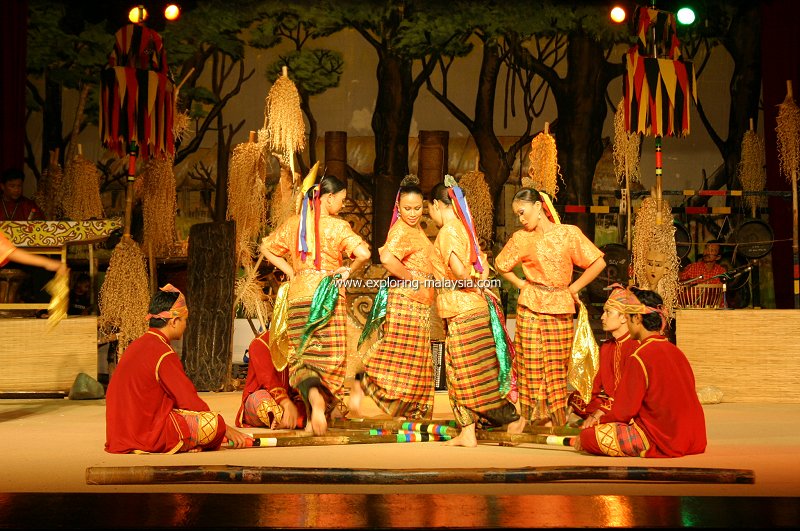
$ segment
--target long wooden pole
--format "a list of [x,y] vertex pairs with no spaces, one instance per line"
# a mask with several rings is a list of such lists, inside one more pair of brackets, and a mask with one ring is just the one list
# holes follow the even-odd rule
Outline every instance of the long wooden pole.
[[736,484],[754,484],[755,476],[753,470],[680,467],[569,466],[508,468],[452,468],[406,469],[309,468],[301,467],[256,467],[215,465],[211,466],[142,466],[120,467],[91,467],[86,469],[86,484],[94,485],[206,483],[295,484],[360,484],[383,485],[428,484],[533,483],[582,480],[587,481],[605,480],[616,481]]
[[[800,308],[800,249],[798,233],[798,194],[797,183],[798,177],[797,172],[797,168],[792,168],[792,198],[793,220],[793,236],[792,243],[793,267],[794,309]],[[787,100],[793,99],[793,89],[791,80],[787,80]]]

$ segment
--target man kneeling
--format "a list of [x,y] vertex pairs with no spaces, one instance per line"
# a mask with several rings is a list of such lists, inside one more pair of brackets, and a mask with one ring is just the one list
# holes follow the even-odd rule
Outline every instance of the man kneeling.
[[179,357],[170,345],[170,341],[180,339],[185,331],[188,314],[185,298],[179,290],[168,284],[152,297],[148,316],[150,328],[145,334],[131,343],[124,353],[110,381],[106,396],[106,426],[107,438],[105,450],[111,453],[162,453],[193,452],[218,449],[226,436],[236,448],[243,448],[248,440],[246,435],[226,425],[222,416],[210,411],[209,406],[198,395],[196,389],[185,373]]
[[633,353],[625,366],[614,402],[609,412],[600,417],[598,424],[582,430],[575,442],[575,449],[599,455],[654,457],[677,457],[704,452],[707,442],[703,409],[697,397],[693,372],[685,355],[662,335],[666,324],[660,295],[653,291],[630,288],[623,301],[624,311],[628,316],[628,326],[631,336],[641,342],[641,346]]

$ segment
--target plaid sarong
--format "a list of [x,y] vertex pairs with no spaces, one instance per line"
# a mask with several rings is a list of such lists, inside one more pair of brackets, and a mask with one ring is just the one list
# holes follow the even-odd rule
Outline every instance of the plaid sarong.
[[[498,382],[499,368],[488,308],[484,307],[447,319],[447,331],[445,361],[448,393],[451,407],[457,420],[462,427],[478,421],[483,416],[496,417],[499,409],[503,408],[503,412],[516,414],[513,405],[501,396]],[[511,418],[502,423],[510,422],[517,419]]]
[[180,428],[181,433],[184,434],[182,447],[177,451],[185,452],[198,447],[204,449],[214,450],[220,446],[225,434],[225,425],[220,416],[214,412],[199,412],[179,409],[175,409],[170,412],[173,420]]
[[614,457],[644,457],[649,445],[646,438],[634,423],[627,424],[621,423],[606,423],[594,426],[581,432],[581,445],[583,450],[596,455],[606,455]]
[[344,383],[346,367],[346,308],[344,297],[340,297],[332,316],[326,325],[314,330],[302,354],[297,352],[301,336],[308,321],[311,307],[311,298],[303,298],[290,301],[287,333],[290,346],[288,360],[290,385],[298,389],[305,389],[301,382],[318,379],[321,385],[316,386],[326,399],[326,412],[330,413],[336,406],[345,413],[344,396]]
[[568,364],[571,352],[574,331],[572,314],[563,314],[553,315],[534,312],[520,305],[517,309],[515,340],[516,357],[514,361],[516,372],[522,418],[532,422],[540,419],[553,418],[554,424],[563,424],[568,397],[567,384]]
[[390,288],[387,303],[387,308],[383,337],[364,356],[364,371],[361,381],[365,394],[371,397],[382,411],[394,417],[405,417],[413,419],[428,419],[432,418],[434,390],[433,363],[430,340],[430,307],[411,300]]

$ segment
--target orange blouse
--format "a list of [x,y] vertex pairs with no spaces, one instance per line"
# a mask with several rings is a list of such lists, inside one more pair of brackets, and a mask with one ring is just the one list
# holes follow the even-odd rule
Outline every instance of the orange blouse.
[[528,282],[522,289],[517,303],[535,312],[550,314],[571,314],[575,312],[575,303],[568,289],[572,279],[573,265],[585,269],[604,254],[574,225],[558,224],[545,234],[534,231],[519,230],[514,233],[495,260],[496,269],[501,272],[508,272],[521,263],[523,271]]
[[468,234],[462,223],[457,219],[451,219],[442,226],[437,236],[434,246],[436,250],[436,259],[434,263],[435,275],[437,279],[448,281],[438,290],[437,299],[437,307],[441,318],[448,318],[480,308],[485,308],[487,303],[482,294],[475,288],[452,289],[452,282],[458,280],[449,266],[450,254],[455,254],[466,268],[470,269],[470,250]]
[[356,248],[365,241],[354,232],[348,222],[335,216],[320,216],[319,224],[321,264],[319,270],[316,269],[313,258],[309,257],[302,261],[298,249],[298,227],[301,216],[295,215],[262,240],[261,247],[278,256],[286,257],[296,273],[289,288],[288,299],[293,300],[312,296],[322,278],[343,265],[342,254],[352,257]]
[[433,246],[429,239],[420,226],[411,227],[401,219],[398,219],[388,232],[386,243],[380,250],[386,250],[404,264],[410,271],[414,280],[418,282],[417,290],[412,287],[391,287],[391,289],[402,294],[412,300],[427,305],[433,304],[434,292],[432,284],[434,269],[433,271],[432,259],[434,252]]

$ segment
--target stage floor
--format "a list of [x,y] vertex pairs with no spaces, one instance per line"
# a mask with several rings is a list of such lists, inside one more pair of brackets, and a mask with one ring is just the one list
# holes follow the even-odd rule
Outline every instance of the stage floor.
[[[513,447],[484,444],[474,449],[446,447],[439,443],[387,444],[311,447],[263,448],[171,455],[114,455],[103,452],[105,436],[105,400],[73,401],[62,399],[0,399],[0,452],[3,472],[0,476],[0,527],[333,527],[498,527],[645,526],[792,526],[800,523],[800,404],[718,404],[705,406],[709,444],[705,454],[674,459],[606,458],[577,453],[570,448],[528,445]],[[755,485],[739,485],[595,481],[505,484],[374,485],[214,483],[210,484],[86,485],[87,467],[168,466],[217,465],[399,469],[408,468],[505,468],[571,466],[684,467],[751,469],[755,474]],[[238,409],[240,393],[202,393],[204,400],[230,420]],[[434,419],[452,418],[445,393],[437,393]],[[365,415],[379,416],[366,399]]]

